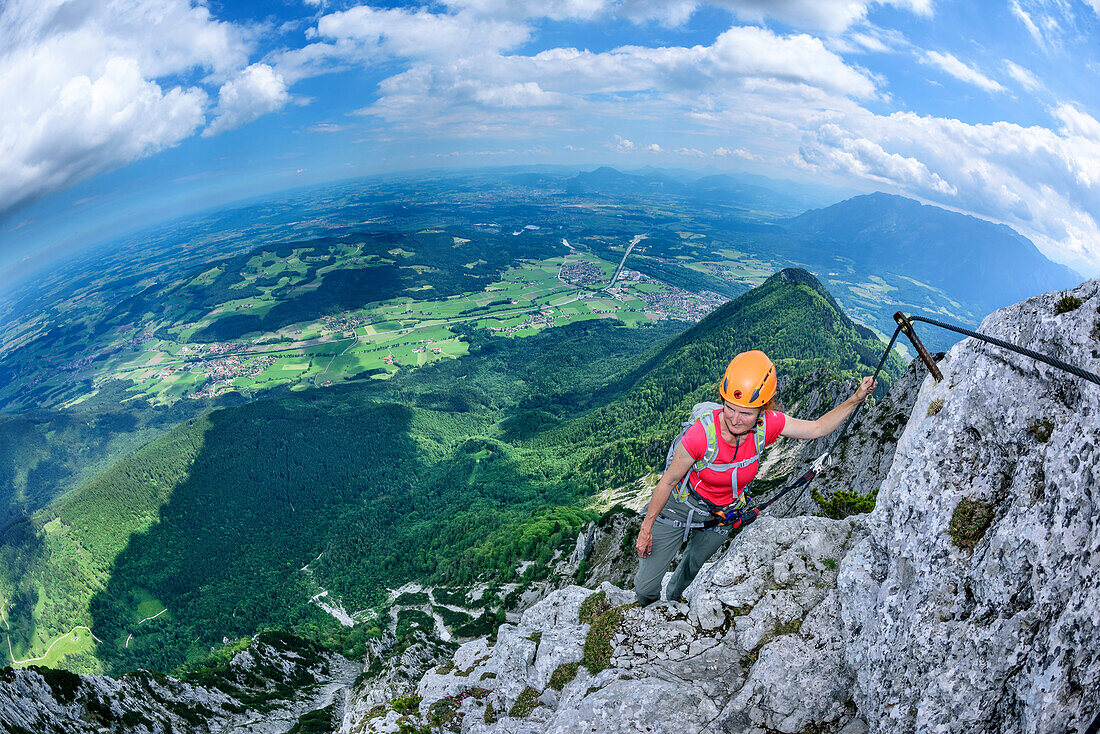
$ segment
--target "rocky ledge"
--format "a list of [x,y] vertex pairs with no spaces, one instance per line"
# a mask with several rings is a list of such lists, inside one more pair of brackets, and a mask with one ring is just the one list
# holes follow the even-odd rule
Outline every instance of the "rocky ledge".
[[185,681],[145,670],[114,677],[86,676],[49,668],[3,669],[0,673],[0,731],[16,734],[163,734],[167,732],[255,734],[281,734],[301,725],[303,718],[327,727],[310,731],[330,731],[342,719],[345,693],[361,667],[295,637],[266,631],[222,666],[198,672]]

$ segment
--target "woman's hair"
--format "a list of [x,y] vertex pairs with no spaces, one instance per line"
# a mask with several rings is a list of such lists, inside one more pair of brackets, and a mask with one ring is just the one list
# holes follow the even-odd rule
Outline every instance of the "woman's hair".
[[785,408],[776,394],[763,406],[762,410],[771,411],[782,412]]
[[[776,394],[764,405],[760,407],[761,412],[766,411],[783,412],[785,408],[782,402]],[[718,399],[719,404],[724,404],[724,398],[719,394]]]

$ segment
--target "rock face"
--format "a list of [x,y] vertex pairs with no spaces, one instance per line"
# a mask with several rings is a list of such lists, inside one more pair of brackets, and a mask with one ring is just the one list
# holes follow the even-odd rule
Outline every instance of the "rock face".
[[[350,733],[354,724],[371,718],[381,710],[385,710],[387,703],[414,689],[422,676],[441,661],[453,648],[418,632],[412,635],[411,643],[399,652],[394,652],[392,638],[383,640],[371,646],[368,655],[370,662],[354,688],[349,688],[338,731]],[[359,685],[359,680],[364,680],[366,685]]]
[[89,734],[107,732],[131,734],[159,734],[172,731],[181,732],[239,734],[280,734],[293,728],[305,714],[338,722],[343,712],[344,692],[360,669],[340,656],[324,652],[312,644],[278,633],[262,633],[223,668],[188,682],[143,670],[116,679],[105,676],[81,676],[66,671],[37,668],[0,671],[0,731],[16,734]]
[[[848,663],[857,676],[856,705],[876,732],[1066,732],[1082,730],[1100,708],[1095,692],[1100,682],[1100,387],[1003,349],[966,340],[952,349],[941,363],[943,383],[925,380],[868,524],[868,533],[842,563],[839,587]],[[1070,313],[1054,314],[1061,293],[1047,294],[998,311],[985,320],[980,331],[1100,372],[1100,281],[1090,281],[1071,293],[1083,303]],[[988,511],[988,528],[960,528],[953,538],[949,528],[971,501]]]

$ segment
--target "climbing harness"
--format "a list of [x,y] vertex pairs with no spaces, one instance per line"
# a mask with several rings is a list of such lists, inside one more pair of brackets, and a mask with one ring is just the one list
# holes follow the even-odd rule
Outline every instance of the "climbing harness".
[[[1050,356],[959,326],[920,316],[907,316],[899,311],[894,314],[894,320],[898,324],[873,374],[876,379],[899,335],[903,332],[913,345],[921,359],[938,383],[944,378],[933,358],[914,331],[913,322],[920,322],[958,333],[1031,358],[1096,384],[1100,386],[1100,376]],[[732,529],[742,528],[755,521],[764,510],[789,492],[807,485],[828,463],[829,456],[846,432],[863,405],[861,402],[849,416],[824,453],[816,459],[810,469],[801,477],[758,506],[744,510],[739,522],[730,524]]]
[[[666,470],[670,463],[677,447],[686,432],[696,423],[702,423],[707,440],[707,448],[703,456],[694,462],[691,468],[684,476],[673,495],[674,499],[686,506],[687,520],[678,520],[658,515],[655,522],[683,529],[685,543],[692,529],[710,529],[728,525],[734,528],[741,519],[748,497],[747,486],[738,487],[738,470],[758,462],[765,445],[767,428],[766,412],[762,411],[753,432],[755,455],[740,461],[725,463],[715,462],[719,451],[718,434],[719,429],[714,418],[714,411],[723,407],[715,403],[700,403],[692,409],[692,420],[684,423],[684,427],[671,444],[666,459]],[[690,482],[693,472],[697,475],[706,468],[716,472],[730,472],[733,502],[725,506],[719,506],[701,495]],[[697,514],[710,518],[706,521],[693,522]],[[735,447],[735,456],[740,446],[739,442]]]

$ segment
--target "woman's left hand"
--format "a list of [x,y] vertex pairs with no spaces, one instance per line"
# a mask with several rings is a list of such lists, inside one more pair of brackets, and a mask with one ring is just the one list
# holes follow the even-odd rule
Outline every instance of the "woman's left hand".
[[857,402],[862,402],[877,388],[877,380],[869,376],[864,378],[853,396]]

